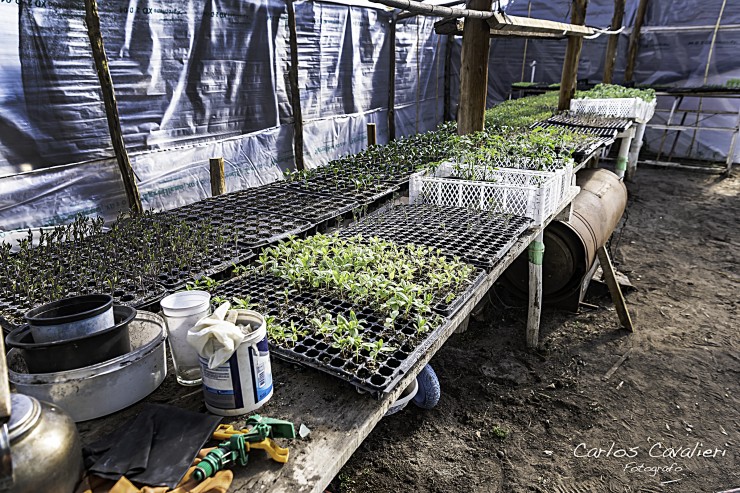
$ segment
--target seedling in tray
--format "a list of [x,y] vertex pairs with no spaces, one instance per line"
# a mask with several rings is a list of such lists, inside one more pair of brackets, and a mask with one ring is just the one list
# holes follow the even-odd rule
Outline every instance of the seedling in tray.
[[234,257],[236,246],[229,244],[225,234],[204,221],[187,224],[172,216],[148,212],[130,217],[120,216],[107,233],[102,230],[103,220],[78,217],[72,223],[41,234],[38,246],[32,247],[32,235],[20,242],[18,253],[11,253],[8,247],[0,248],[0,264],[6,274],[0,277],[0,308],[6,321],[12,324],[20,324],[22,313],[40,304],[76,294],[109,293],[119,302],[137,306],[154,301],[165,292],[158,284],[162,277],[189,280],[201,272]]

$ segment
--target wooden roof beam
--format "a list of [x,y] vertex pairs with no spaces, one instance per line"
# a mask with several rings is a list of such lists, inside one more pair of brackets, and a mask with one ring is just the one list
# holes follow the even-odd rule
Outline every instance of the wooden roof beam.
[[597,30],[586,26],[532,18],[513,16],[509,16],[499,12],[493,12],[493,15],[487,20],[492,30],[511,32],[545,33],[554,34],[560,36],[590,36],[596,34]]
[[[517,38],[562,39],[566,38],[562,34],[558,34],[530,31],[505,31],[490,29],[490,37],[507,38]],[[451,19],[438,20],[435,24],[435,32],[439,35],[451,35],[462,36],[464,29],[464,19]]]

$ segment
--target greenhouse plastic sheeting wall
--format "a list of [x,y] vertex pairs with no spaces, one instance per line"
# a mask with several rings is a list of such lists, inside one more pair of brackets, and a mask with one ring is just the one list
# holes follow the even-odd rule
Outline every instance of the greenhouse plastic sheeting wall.
[[[209,195],[208,157],[224,156],[228,190],[279,180],[283,170],[294,167],[292,110],[286,86],[289,55],[286,8],[283,0],[211,0],[142,1],[114,0],[100,4],[101,25],[117,97],[123,132],[145,208],[165,209],[189,203]],[[67,221],[76,213],[100,214],[109,220],[126,207],[86,30],[83,3],[52,0],[21,0],[0,5],[0,231]],[[351,4],[300,2],[295,3],[299,48],[299,74],[303,109],[306,165],[311,168],[366,147],[366,122],[376,122],[379,143],[387,142],[390,13],[358,2]],[[429,101],[443,75],[439,62],[412,69],[422,82],[413,99],[404,99],[397,120],[397,136],[434,128],[443,114],[430,109],[437,101]],[[398,68],[428,59],[437,42],[432,19],[398,23],[399,39],[410,29],[415,33],[397,57]],[[407,59],[402,53],[419,53]]]
[[434,129],[442,121],[444,114],[444,60],[447,37],[434,34],[434,23],[439,19],[423,16],[416,16],[411,18],[398,22],[396,37],[396,84],[395,91],[396,137],[429,131]]
[[[637,84],[663,84],[677,86],[699,86],[703,84],[713,31],[724,0],[706,0],[699,5],[695,0],[667,2],[649,2],[642,30],[634,77]],[[530,80],[532,59],[537,61],[534,81],[551,83],[560,81],[566,41],[538,40],[527,40],[526,58],[524,54],[524,40],[498,40],[492,42],[489,66],[489,105],[508,98],[513,82]],[[707,84],[724,85],[729,78],[740,78],[740,69],[737,64],[737,50],[740,43],[740,29],[719,30],[708,74]],[[578,79],[602,80],[606,44],[606,35],[584,42],[579,65]],[[728,132],[699,132],[692,156],[710,159],[725,160],[731,136]],[[531,17],[569,22],[569,0],[532,0]],[[610,24],[614,5],[613,0],[592,0],[588,3],[586,24],[597,27],[605,27]],[[618,55],[614,75],[614,82],[623,81],[630,29],[619,35]],[[720,26],[740,23],[740,2],[726,2]],[[705,98],[702,107],[737,112],[737,105],[726,100]],[[509,15],[527,16],[529,0],[510,0],[506,10]],[[676,156],[687,156],[692,140],[692,132],[681,132],[676,147]],[[657,111],[653,123],[664,123],[673,98],[659,98]],[[707,120],[703,125],[734,127],[737,117],[730,115],[719,115]],[[656,150],[664,131],[647,129],[645,140],[646,149]],[[634,23],[638,0],[627,0],[623,24],[630,28]],[[699,102],[686,100],[682,107],[695,110]],[[735,160],[740,158],[739,148]],[[526,66],[522,74],[522,63]]]

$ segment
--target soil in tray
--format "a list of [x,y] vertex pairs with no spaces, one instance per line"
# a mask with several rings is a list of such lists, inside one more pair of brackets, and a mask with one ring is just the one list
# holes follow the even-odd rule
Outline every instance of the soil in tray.
[[[254,275],[234,278],[218,286],[213,292],[216,297],[231,300],[235,297],[249,301],[255,309],[268,317],[271,349],[276,356],[312,367],[331,374],[357,387],[375,394],[391,390],[402,373],[422,355],[425,346],[445,322],[442,317],[431,315],[427,329],[423,332],[418,332],[414,322],[398,319],[392,327],[385,327],[384,318],[367,307],[356,306],[349,302],[336,299],[316,290],[300,291],[289,286],[288,282],[272,276]],[[374,354],[372,348],[360,346],[359,351],[350,349],[342,350],[328,328],[324,334],[312,319],[324,319],[328,314],[336,325],[339,314],[350,321],[353,312],[360,324],[358,333],[363,343],[372,344],[382,340],[385,349]],[[291,328],[295,329],[295,337],[291,333]],[[288,338],[283,337],[284,332],[288,332]]]

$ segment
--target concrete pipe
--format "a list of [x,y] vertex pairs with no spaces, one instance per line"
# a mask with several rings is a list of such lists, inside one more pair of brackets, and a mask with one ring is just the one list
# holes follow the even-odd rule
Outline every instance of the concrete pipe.
[[[545,304],[569,305],[563,308],[577,309],[580,293],[586,275],[595,261],[597,249],[606,244],[624,212],[627,200],[627,191],[623,182],[613,173],[605,169],[583,169],[577,175],[577,184],[581,187],[581,191],[574,200],[572,217],[569,222],[557,221],[552,223],[544,230],[544,239],[545,249],[543,261],[543,300]],[[528,289],[528,270],[527,253],[525,252],[507,269],[502,277],[502,282],[516,297],[526,297]],[[577,296],[576,302],[571,301]]]

